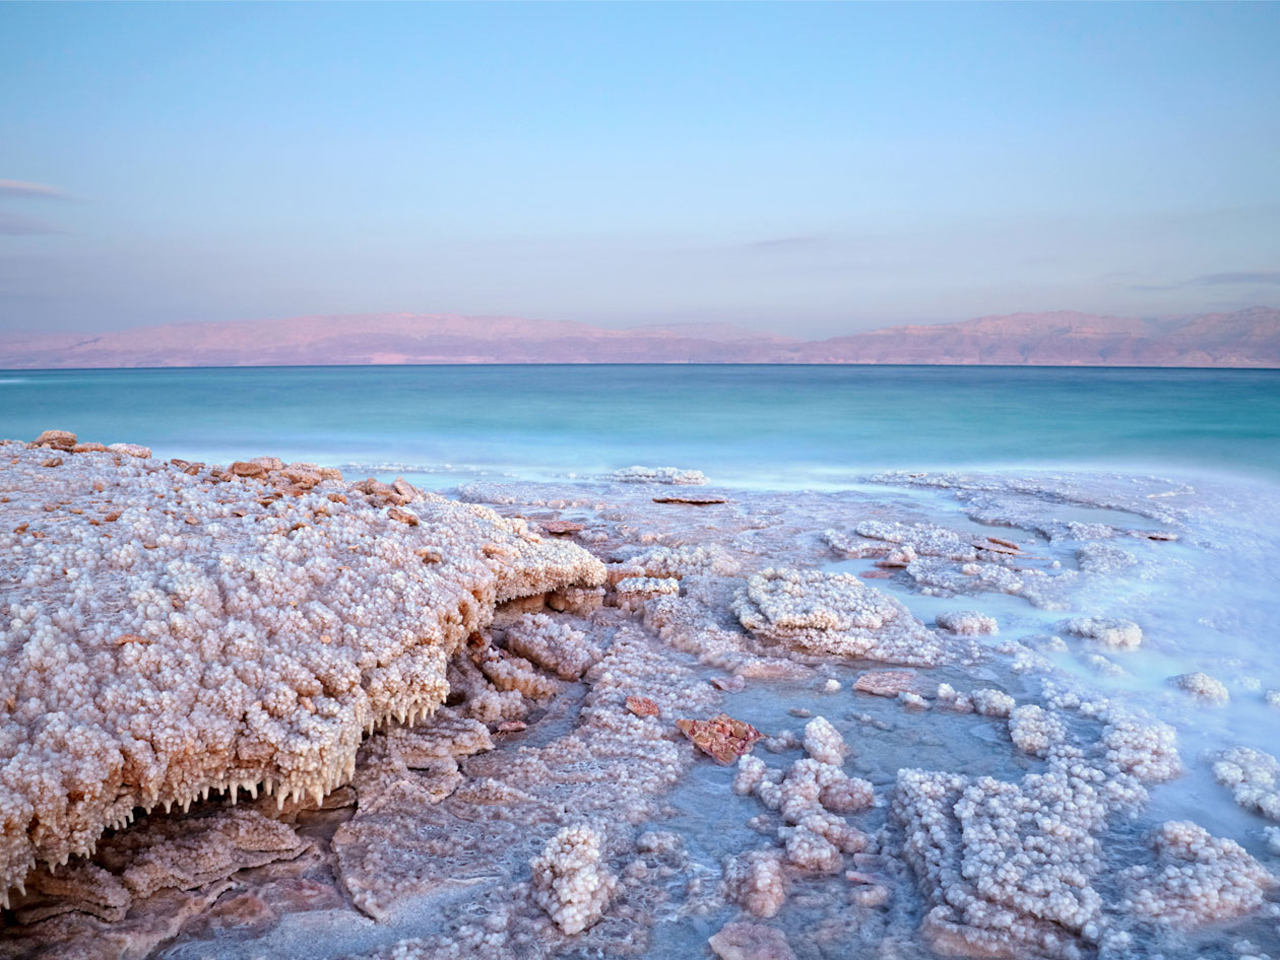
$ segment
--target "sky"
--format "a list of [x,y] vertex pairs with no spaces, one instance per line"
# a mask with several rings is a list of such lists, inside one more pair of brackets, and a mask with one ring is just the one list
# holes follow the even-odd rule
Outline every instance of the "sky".
[[1280,305],[1280,3],[930,4],[679,3],[265,4],[0,3],[0,330],[104,330],[167,322],[403,311],[573,320],[610,326],[720,321],[798,336],[829,336],[886,325],[1058,308],[1144,317]]

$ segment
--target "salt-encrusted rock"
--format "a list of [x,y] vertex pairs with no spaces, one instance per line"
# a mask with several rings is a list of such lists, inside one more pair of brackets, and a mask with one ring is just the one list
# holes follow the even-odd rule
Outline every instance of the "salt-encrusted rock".
[[1028,775],[1020,784],[920,770],[900,770],[892,803],[892,814],[905,831],[904,857],[915,874],[927,903],[921,933],[936,953],[956,955],[1011,958],[1032,955],[1077,956],[1075,940],[1095,928],[1102,915],[1102,900],[1091,881],[1101,868],[1098,839],[1108,808],[1098,786],[1104,775],[1087,767],[1058,764],[1045,773]]
[[921,677],[912,671],[898,670],[872,670],[860,674],[853,687],[854,691],[885,697],[897,697],[900,693],[909,692],[919,693],[924,687],[924,682]]
[[871,520],[867,520],[856,525],[856,533],[862,537],[910,547],[914,553],[921,556],[940,557],[955,561],[972,560],[977,556],[970,538],[934,524],[922,523],[909,524]]
[[765,777],[767,768],[762,760],[749,754],[745,754],[739,757],[733,785],[734,792],[740,795],[745,796],[752,794],[758,785]]
[[1280,820],[1280,762],[1272,755],[1262,751],[1244,747],[1237,747],[1218,754],[1213,765],[1214,776],[1218,783],[1229,788],[1238,804],[1245,809],[1252,810],[1274,820]]
[[1062,625],[1062,629],[1072,634],[1092,640],[1102,646],[1111,649],[1131,650],[1139,647],[1143,638],[1142,629],[1135,623],[1128,620],[1079,617],[1070,619]]
[[587,640],[586,633],[544,614],[528,614],[506,629],[505,641],[507,649],[566,680],[578,680],[601,657],[601,651]]
[[734,922],[726,925],[707,941],[715,955],[723,960],[795,960],[795,956],[784,934],[776,929],[762,924]]
[[1268,851],[1274,855],[1280,856],[1280,827],[1269,827],[1264,827],[1263,835],[1267,845]]
[[1230,698],[1229,692],[1224,684],[1215,678],[1202,672],[1194,672],[1171,677],[1167,680],[1172,686],[1185,692],[1204,703],[1217,706],[1223,705],[1229,702]]
[[781,859],[776,851],[752,851],[736,857],[726,857],[723,863],[724,880],[727,896],[738,903],[751,915],[758,918],[767,919],[775,916],[786,901],[788,886]]
[[1131,774],[1145,783],[1160,783],[1174,778],[1184,772],[1178,749],[1176,730],[1169,724],[1130,712],[1108,710],[1101,740],[1107,761],[1117,769]]
[[1265,893],[1277,880],[1234,840],[1213,837],[1202,827],[1188,821],[1169,821],[1160,825],[1149,840],[1157,860],[1152,866],[1138,865],[1121,872],[1121,884],[1126,892],[1124,908],[1151,921],[1177,929],[1192,929],[1207,923],[1221,922],[1251,913],[1263,903]]
[[729,576],[737,573],[741,565],[725,549],[717,544],[691,546],[669,547],[662,546],[653,547],[631,556],[621,562],[622,575],[677,579],[696,574],[720,576]]
[[61,450],[65,452],[73,452],[77,442],[77,434],[61,430],[46,430],[32,442],[35,447]]
[[531,862],[533,899],[567,935],[577,934],[600,919],[617,887],[617,881],[602,862],[601,837],[593,828],[583,825],[565,827],[549,841],[542,854]]
[[835,727],[823,717],[816,717],[807,723],[804,732],[803,741],[806,752],[817,761],[839,767],[849,752],[849,748]]
[[[0,564],[12,577],[6,591],[7,615],[0,624],[0,702],[9,705],[0,721],[0,888],[13,887],[39,862],[56,864],[91,848],[106,827],[128,824],[137,808],[184,806],[211,790],[264,789],[280,797],[320,795],[349,779],[362,735],[392,718],[408,720],[438,707],[447,693],[446,663],[467,636],[486,627],[498,602],[605,579],[603,564],[572,544],[544,539],[519,520],[505,520],[486,508],[427,498],[415,505],[422,524],[413,528],[391,521],[370,506],[332,501],[324,485],[284,500],[262,497],[260,481],[193,476],[177,465],[92,453],[76,455],[54,474],[39,474],[45,451],[20,449],[0,467],[0,529],[40,524],[43,540],[0,536]],[[441,550],[441,562],[425,565],[415,552],[426,544]],[[37,508],[49,498],[59,501],[56,517]]]
[[991,688],[986,688],[975,692],[970,696],[975,710],[981,715],[991,717],[1009,717],[1016,704],[1014,698],[1002,691]]
[[608,475],[608,479],[618,482],[635,483],[653,483],[677,485],[699,485],[707,483],[707,479],[701,471],[669,467],[634,466],[615,471]]
[[944,649],[938,637],[917,621],[901,603],[848,574],[769,568],[751,577],[734,599],[733,608],[743,626],[762,639],[810,652],[915,665],[933,665],[944,658]]
[[993,635],[998,633],[998,624],[994,618],[973,610],[947,611],[940,614],[935,618],[938,627],[963,636]]
[[726,765],[734,762],[741,756],[751,750],[755,742],[762,736],[754,726],[721,713],[707,720],[689,719],[676,720],[677,727],[701,750],[720,763]]
[[151,449],[141,445],[129,443],[113,443],[108,446],[109,451],[140,459],[149,459],[152,455]]
[[1043,757],[1047,756],[1051,748],[1064,740],[1066,735],[1066,728],[1060,719],[1037,705],[1027,704],[1015,708],[1009,715],[1009,728],[1012,741],[1020,750],[1035,756]]

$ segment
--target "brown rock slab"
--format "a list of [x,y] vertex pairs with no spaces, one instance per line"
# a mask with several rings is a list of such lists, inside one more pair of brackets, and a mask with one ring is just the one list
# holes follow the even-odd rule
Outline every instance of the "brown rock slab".
[[690,496],[672,495],[670,496],[656,497],[652,498],[653,502],[663,504],[680,504],[702,506],[729,503],[727,498],[711,496]]
[[921,693],[923,685],[919,677],[911,671],[899,670],[876,670],[862,673],[852,688],[856,691],[863,692],[878,696],[895,697],[902,692]]
[[698,748],[721,764],[727,765],[736,761],[738,757],[751,751],[753,744],[763,736],[754,726],[721,713],[707,720],[681,719],[675,721],[678,727]]

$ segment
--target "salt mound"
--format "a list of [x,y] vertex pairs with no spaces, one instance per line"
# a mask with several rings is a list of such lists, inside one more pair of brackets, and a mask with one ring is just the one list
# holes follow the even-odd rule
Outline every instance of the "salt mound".
[[1258,908],[1263,902],[1265,891],[1276,882],[1275,878],[1234,840],[1213,837],[1202,827],[1188,821],[1170,821],[1160,825],[1151,838],[1150,844],[1156,855],[1156,864],[1131,867],[1121,873],[1121,881],[1127,890],[1125,908],[1153,921],[1178,929],[1188,929],[1245,915]]
[[542,854],[531,862],[533,898],[567,935],[577,934],[600,919],[617,887],[617,881],[602,863],[601,836],[590,827],[580,825],[565,828],[549,841]]
[[618,482],[639,483],[655,483],[673,485],[699,485],[707,483],[707,479],[701,471],[684,469],[673,467],[650,467],[637,465],[615,471],[608,475],[608,479]]
[[1063,629],[1075,635],[1090,639],[1107,648],[1129,650],[1139,648],[1144,634],[1138,624],[1128,620],[1078,617],[1070,619],[1063,624]]
[[752,576],[735,597],[732,608],[744,627],[762,639],[808,652],[923,666],[934,665],[944,657],[944,649],[938,637],[918,622],[900,602],[863,583],[854,575],[771,567]]
[[405,721],[435,709],[448,693],[445,664],[468,635],[489,625],[496,602],[604,580],[604,565],[571,543],[542,538],[520,520],[505,520],[486,508],[450,502],[398,482],[390,492],[347,489],[330,473],[291,481],[268,464],[258,478],[110,452],[71,453],[55,470],[43,467],[48,451],[8,444],[0,478],[0,562],[8,578],[0,615],[0,759],[0,890],[18,885],[37,862],[56,864],[92,849],[105,827],[124,826],[139,808],[188,804],[213,790],[264,789],[281,797],[323,794],[350,778],[362,733],[395,717]]
[[1236,802],[1243,808],[1255,811],[1274,820],[1280,820],[1280,761],[1268,753],[1244,747],[1238,747],[1220,753],[1213,765],[1213,773],[1218,783],[1231,789]]

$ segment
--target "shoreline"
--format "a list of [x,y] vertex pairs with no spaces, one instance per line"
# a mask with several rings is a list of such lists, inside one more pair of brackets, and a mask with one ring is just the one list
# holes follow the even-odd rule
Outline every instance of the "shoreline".
[[[257,572],[269,538],[313,538],[279,555],[304,568],[368,555],[367,584],[402,583],[403,570],[456,566],[457,585],[487,596],[453,601],[476,611],[423,644],[402,715],[350,715],[350,763],[318,796],[218,798],[108,833],[93,861],[78,859],[15,901],[45,917],[0,934],[0,955],[116,957],[125,942],[150,957],[243,956],[308,948],[315,957],[555,956],[585,948],[638,957],[755,948],[813,957],[852,942],[985,955],[1034,950],[1051,956],[1213,955],[1228,931],[1280,949],[1272,880],[1280,854],[1204,745],[1241,746],[1280,678],[1247,664],[1211,674],[1233,705],[1215,710],[1216,688],[1199,679],[1170,687],[1166,669],[1195,659],[1209,628],[1191,630],[1198,595],[1179,603],[1159,591],[1193,587],[1187,573],[1210,556],[1240,576],[1274,553],[1266,538],[1226,540],[1229,502],[1205,507],[1194,493],[1155,478],[935,475],[842,492],[724,490],[724,504],[655,503],[724,488],[655,482],[480,481],[458,487],[459,502],[397,484],[350,483],[297,463],[211,471],[113,451],[78,453],[4,445],[1,549],[28,574],[5,590],[34,589],[55,605],[67,589],[37,570],[63,534],[19,541],[55,515],[71,530],[99,484],[115,478],[142,557],[173,553],[205,525],[274,524],[271,533],[210,534]],[[725,712],[766,735],[736,766],[722,768],[688,741],[674,721]],[[980,837],[1005,796],[1059,819],[1046,833],[1026,824],[994,847]],[[407,597],[407,583],[369,623],[443,615],[448,604]],[[1217,841],[1174,818],[1181,787],[1218,791],[1202,813]],[[253,589],[289,600],[298,583],[252,574]],[[332,514],[296,531],[272,518],[305,508]],[[313,623],[291,640],[304,662],[323,644]],[[974,888],[947,864],[997,867]],[[955,789],[982,799],[971,815],[945,796]],[[169,560],[142,578],[172,589]],[[279,719],[308,713],[297,697],[329,696],[296,692]],[[441,541],[465,560],[423,559]],[[1200,894],[1177,887],[1182,868],[1193,870]],[[1079,860],[1085,873],[1070,880],[1053,864]],[[175,513],[159,527],[128,510]],[[1060,883],[1069,903],[1030,892]],[[375,674],[400,662],[390,652],[373,657]],[[29,531],[8,533],[20,509]],[[1062,843],[1048,862],[1033,851]],[[1014,921],[992,924],[994,904]],[[442,706],[414,724],[430,699]]]

